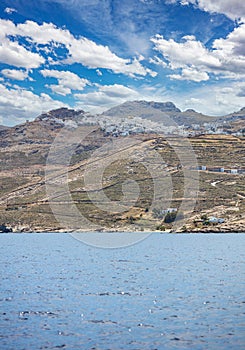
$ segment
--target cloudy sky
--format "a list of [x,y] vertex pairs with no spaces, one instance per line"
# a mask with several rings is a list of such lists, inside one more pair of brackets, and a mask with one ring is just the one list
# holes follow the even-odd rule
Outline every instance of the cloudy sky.
[[1,0],[0,8],[0,124],[13,125],[35,117],[44,111],[65,106],[98,113],[127,100],[142,99],[160,101],[172,101],[183,110],[190,108],[209,115],[223,115],[238,110],[245,105],[245,0],[27,0]]

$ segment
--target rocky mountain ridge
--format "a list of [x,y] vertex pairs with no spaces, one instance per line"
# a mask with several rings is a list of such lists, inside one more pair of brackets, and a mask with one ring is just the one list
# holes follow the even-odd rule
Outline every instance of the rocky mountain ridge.
[[176,107],[174,103],[170,102],[158,102],[150,101],[150,102],[142,100],[143,101],[129,101],[105,111],[102,115],[117,116],[124,117],[129,116],[140,117],[144,119],[148,119],[153,121],[162,122],[170,121],[169,118],[178,125],[192,126],[193,124],[197,124],[201,125],[205,123],[212,123],[217,122],[232,121],[240,118],[245,118],[245,107],[238,111],[221,117],[219,116],[211,116],[205,115],[196,111],[192,109],[188,109],[183,111]]
[[36,120],[45,121],[53,119],[53,120],[57,119],[62,121],[69,120],[75,120],[79,119],[85,114],[87,113],[82,110],[79,110],[69,109],[65,107],[57,109],[53,110],[52,110],[46,113],[42,113],[41,115],[36,118]]
[[[116,124],[120,119],[120,121],[124,118],[140,118],[136,122],[144,121],[144,123],[151,122],[167,126],[180,126],[191,127],[194,125],[198,125],[202,126],[206,123],[212,123],[245,122],[245,107],[241,108],[239,111],[222,116],[210,116],[199,113],[193,109],[189,109],[182,111],[171,102],[161,102],[138,100],[140,101],[129,101],[109,109],[101,114],[93,115],[83,110],[77,110],[65,108],[65,107],[49,111],[50,112],[43,113],[34,119],[35,122],[49,125],[50,129],[67,125],[73,126],[87,124],[96,124],[100,125],[110,117],[112,123]],[[11,133],[16,131],[20,132],[33,122],[28,122],[11,127],[9,127],[0,125],[0,132],[2,137],[7,132]]]

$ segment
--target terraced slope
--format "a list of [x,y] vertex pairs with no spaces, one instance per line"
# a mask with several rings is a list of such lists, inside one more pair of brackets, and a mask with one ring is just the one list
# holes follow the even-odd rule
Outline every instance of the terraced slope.
[[[67,173],[70,197],[62,191],[62,166],[58,166],[57,186],[51,194],[46,192],[45,179],[45,166],[51,145],[62,126],[50,120],[39,119],[1,132],[0,158],[1,162],[0,211],[0,223],[11,227],[17,231],[55,231],[71,229],[64,221],[58,221],[51,208],[67,208],[60,213],[68,218],[66,222],[77,222],[77,229],[84,229],[79,224],[79,220],[70,209],[73,203],[80,214],[101,229],[126,230],[140,230],[171,229],[173,224],[163,223],[164,217],[157,216],[152,209],[181,208],[182,203],[192,202],[195,198],[196,176],[199,175],[199,191],[193,211],[184,210],[181,214],[187,217],[186,223],[181,221],[177,229],[204,231],[212,230],[234,231],[245,231],[245,205],[244,174],[234,174],[211,171],[199,171],[195,168],[191,169],[192,161],[183,165],[179,157],[179,153],[185,154],[185,148],[180,138],[164,138],[154,134],[130,136],[128,148],[123,138],[116,138],[117,142],[123,141],[124,149],[114,154],[112,161],[107,164],[104,157],[94,154],[105,144],[109,145],[116,139],[104,135],[102,131],[98,130],[92,133],[80,144],[76,145]],[[213,168],[223,167],[227,169],[245,168],[244,151],[244,139],[231,136],[213,135],[193,138],[189,139],[197,159],[197,164]],[[128,191],[127,210],[119,212],[107,209],[91,199],[92,194],[97,194],[97,200],[102,192],[106,194],[108,203],[104,200],[103,205],[107,204],[112,208],[111,201],[116,204],[122,201],[125,180],[131,179],[131,184]],[[162,166],[165,180],[161,183],[163,190],[152,207],[154,185],[160,180],[152,175],[152,171]],[[88,163],[93,177],[104,166],[101,187],[96,181],[89,190],[85,185],[84,178]],[[205,226],[199,219],[206,214],[224,218],[226,223],[216,226]],[[184,185],[187,180],[194,188],[184,195]],[[156,162],[155,151],[164,159],[161,164]],[[139,189],[140,195],[136,201],[133,199]],[[129,144],[131,142],[137,139],[137,145]],[[89,126],[84,126],[85,131],[89,132]]]

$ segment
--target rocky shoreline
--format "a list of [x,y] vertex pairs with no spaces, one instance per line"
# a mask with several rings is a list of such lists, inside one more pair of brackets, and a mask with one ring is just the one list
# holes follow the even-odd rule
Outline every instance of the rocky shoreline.
[[[11,233],[15,234],[28,233],[61,233],[84,232],[125,232],[136,232],[140,230],[133,229],[129,227],[121,228],[102,228],[98,230],[86,229],[80,229],[76,230],[60,228],[43,228],[37,227],[39,228],[27,227],[6,227],[4,224],[0,228],[0,233]],[[241,226],[229,227],[225,227],[211,226],[213,227],[192,228],[188,228],[176,230],[172,230],[170,229],[162,231],[160,230],[151,230],[149,231],[145,230],[139,232],[154,232],[175,234],[198,233],[211,233],[209,234],[215,233],[219,234],[220,233],[245,233],[245,227]],[[5,226],[5,229],[1,228],[3,226]]]

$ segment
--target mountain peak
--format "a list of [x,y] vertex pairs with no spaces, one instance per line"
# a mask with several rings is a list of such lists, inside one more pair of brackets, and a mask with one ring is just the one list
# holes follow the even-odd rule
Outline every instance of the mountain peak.
[[86,113],[82,110],[79,110],[77,111],[73,109],[69,109],[65,107],[63,107],[58,109],[52,110],[46,113],[42,113],[41,115],[36,118],[36,120],[40,120],[57,119],[65,120],[69,119],[73,119],[80,115]]
[[169,112],[167,111],[174,112],[180,113],[181,111],[180,109],[176,107],[174,103],[170,101],[164,102],[156,102],[152,101],[148,104],[153,108],[158,109],[164,112]]
[[169,101],[165,102],[160,102],[141,100],[137,100],[133,101],[129,101],[122,104],[121,106],[126,105],[136,105],[147,108],[151,107],[152,108],[157,109],[164,112],[169,112],[167,111],[174,112],[181,112],[181,110],[176,107],[174,103]]
[[183,112],[186,113],[198,113],[193,109],[187,109]]
[[169,115],[181,113],[181,110],[174,105],[175,104],[169,101],[165,102],[146,101],[144,100],[136,100],[134,101],[130,101],[124,102],[124,103],[117,106],[111,108],[103,113],[104,115],[115,116],[131,115],[133,113],[137,115],[146,113],[146,111],[155,113],[159,112],[163,112],[169,114]]

